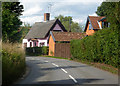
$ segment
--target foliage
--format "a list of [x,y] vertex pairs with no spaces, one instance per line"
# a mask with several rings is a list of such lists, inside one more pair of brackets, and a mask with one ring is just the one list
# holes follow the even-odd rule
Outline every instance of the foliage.
[[30,47],[26,48],[26,55],[35,56],[44,55],[48,55],[48,47],[44,46],[42,47]]
[[97,9],[96,13],[98,14],[96,15],[102,16],[106,16],[108,22],[110,23],[110,27],[112,27],[112,29],[118,30],[114,28],[120,28],[120,2],[103,2]]
[[17,44],[3,43],[2,46],[3,50],[2,48],[2,84],[5,85],[9,85],[11,84],[16,80],[22,76],[25,71],[25,53],[23,49],[22,50],[21,45],[16,43]]
[[22,41],[29,31],[31,27],[30,24],[27,23],[26,25],[24,22],[24,26],[21,26],[19,30],[20,34],[21,32],[21,37],[19,41],[22,42]]
[[20,2],[3,2],[2,5],[2,37],[3,41],[9,40],[11,42],[19,41],[20,37],[21,37],[21,33],[18,31],[20,26],[22,23],[19,18],[20,15],[23,15],[21,14],[23,11],[23,5],[20,5]]
[[104,63],[110,65],[111,65],[117,68],[118,66],[119,61],[118,60],[118,32],[111,29],[107,29],[109,28],[105,29],[104,29],[97,32],[92,36],[89,36],[81,40],[72,40],[71,43],[71,53],[73,57],[74,58],[82,60],[86,60],[92,62],[97,62]]
[[[70,31],[70,27],[71,28],[71,32],[82,32],[82,30],[78,23],[74,22],[73,23],[72,17],[68,16],[65,17],[61,15],[57,16],[59,17],[55,17],[56,20],[58,18],[64,26],[67,31]],[[71,24],[71,25],[70,26],[70,24]]]

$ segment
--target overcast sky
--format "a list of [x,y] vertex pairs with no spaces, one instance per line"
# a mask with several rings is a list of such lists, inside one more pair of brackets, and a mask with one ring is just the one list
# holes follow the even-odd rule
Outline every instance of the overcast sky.
[[[55,17],[61,14],[61,15],[66,16],[71,16],[73,17],[73,21],[80,23],[78,24],[83,24],[83,26],[86,22],[88,15],[95,16],[97,16],[95,12],[95,10],[96,12],[98,5],[99,7],[103,0],[60,0],[62,1],[54,0],[20,0],[21,4],[24,6],[24,10],[23,14],[20,18],[23,22],[28,23],[32,25],[36,22],[40,22],[44,21],[44,13],[49,12],[50,12],[51,16],[50,18],[51,20]],[[48,9],[49,6],[49,11]],[[51,3],[51,7],[50,5]]]

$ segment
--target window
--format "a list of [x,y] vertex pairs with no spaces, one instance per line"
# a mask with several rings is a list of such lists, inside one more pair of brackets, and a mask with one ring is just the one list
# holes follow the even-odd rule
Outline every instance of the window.
[[34,47],[36,47],[36,42],[34,42]]
[[41,47],[45,45],[45,42],[41,42],[40,44],[40,48]]
[[27,47],[27,43],[24,43],[24,48],[26,48]]
[[106,22],[102,22],[102,28],[109,27],[109,24],[111,23]]
[[32,47],[32,42],[30,42],[30,47]]
[[89,30],[91,30],[91,24],[89,22]]

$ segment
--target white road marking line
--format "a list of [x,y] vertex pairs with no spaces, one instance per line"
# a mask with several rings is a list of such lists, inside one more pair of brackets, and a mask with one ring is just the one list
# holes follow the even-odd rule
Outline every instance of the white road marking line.
[[56,65],[54,66],[58,67],[60,66]]
[[62,68],[60,69],[63,70],[65,73],[69,73],[67,71]]
[[59,67],[59,66],[53,63],[52,63],[54,66]]
[[53,62],[52,64],[55,66],[55,64]]
[[49,61],[44,61],[47,62]]
[[76,84],[77,82],[70,74],[69,76]]

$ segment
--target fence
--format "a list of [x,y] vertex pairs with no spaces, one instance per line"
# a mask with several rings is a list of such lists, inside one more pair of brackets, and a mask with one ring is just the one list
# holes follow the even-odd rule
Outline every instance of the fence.
[[55,46],[55,52],[54,56],[56,57],[60,57],[69,58],[71,57],[70,48],[70,43],[56,43]]

